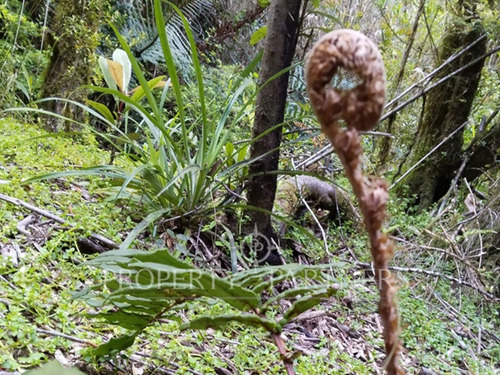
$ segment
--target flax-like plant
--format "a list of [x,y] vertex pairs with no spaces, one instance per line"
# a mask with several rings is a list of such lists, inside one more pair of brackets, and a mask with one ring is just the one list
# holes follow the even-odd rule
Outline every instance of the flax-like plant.
[[[160,77],[147,81],[138,61],[133,55],[125,39],[114,29],[123,51],[116,54],[112,60],[100,59],[100,65],[109,87],[89,87],[95,91],[113,96],[119,104],[117,113],[113,113],[105,105],[91,101],[84,104],[67,101],[83,108],[112,131],[102,135],[121,152],[121,164],[104,165],[78,170],[58,172],[39,176],[28,181],[72,176],[95,175],[107,177],[115,186],[110,189],[114,198],[126,198],[149,204],[152,208],[149,215],[131,234],[122,247],[127,247],[139,232],[158,218],[165,215],[187,217],[212,209],[218,202],[213,198],[223,196],[216,191],[224,189],[224,182],[245,166],[247,144],[242,144],[237,148],[230,143],[230,134],[252,108],[254,94],[235,111],[235,104],[241,101],[242,92],[253,82],[249,76],[260,60],[260,54],[242,71],[230,81],[228,93],[225,98],[206,98],[202,68],[198,57],[195,41],[187,20],[175,5],[170,4],[183,22],[190,48],[193,74],[196,80],[198,106],[201,110],[197,118],[187,118],[186,107],[191,103],[186,103],[174,59],[165,30],[160,0],[155,0],[154,6],[157,28],[169,78]],[[168,90],[172,90],[175,101],[176,114],[169,116],[163,108]],[[125,68],[127,57],[133,72],[140,86],[129,93],[127,87],[129,76]],[[217,103],[219,116],[209,116],[207,106],[209,100]],[[38,113],[54,115],[39,109]],[[154,92],[161,88],[161,96]]]

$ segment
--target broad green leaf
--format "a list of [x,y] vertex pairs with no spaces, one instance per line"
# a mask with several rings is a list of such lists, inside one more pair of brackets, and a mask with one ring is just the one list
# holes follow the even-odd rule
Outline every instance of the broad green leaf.
[[106,301],[106,306],[113,306],[124,309],[128,311],[133,311],[132,308],[136,309],[141,308],[142,312],[147,314],[154,315],[158,314],[160,311],[166,308],[170,308],[173,306],[173,302],[169,299],[163,297],[159,298],[150,298],[140,297],[129,295],[116,295],[118,296],[108,297]]
[[234,146],[232,142],[227,142],[225,147],[225,151],[227,156],[232,156],[232,155],[234,151]]
[[241,162],[245,160],[247,155],[248,147],[248,145],[247,145],[243,147],[238,151],[237,160],[237,162]]
[[[112,293],[109,298],[112,299],[118,296],[138,296],[147,299],[162,299],[169,300],[190,297],[203,296],[204,290],[198,286],[183,281],[185,280],[176,279],[176,275],[171,275],[171,277],[159,279],[153,276],[149,284],[140,284],[134,283],[126,285]],[[161,277],[161,274],[156,275]],[[168,282],[163,280],[170,280]]]
[[204,316],[193,320],[180,326],[180,330],[193,329],[205,330],[209,328],[220,329],[231,323],[239,323],[253,327],[261,327],[268,331],[276,334],[281,332],[281,327],[272,320],[256,315],[245,315],[247,314],[240,315],[234,314],[234,315]]
[[116,121],[115,120],[111,112],[108,107],[101,103],[96,102],[91,100],[86,100],[86,103],[93,107],[94,108],[106,118],[109,122],[113,123]]
[[281,300],[294,298],[298,296],[305,296],[310,295],[316,291],[324,292],[322,291],[327,290],[331,287],[324,284],[318,285],[310,285],[302,286],[287,290],[277,295],[270,298],[264,303],[262,307],[261,312],[263,312],[272,305],[272,304]]
[[263,39],[264,39],[267,34],[267,26],[264,26],[260,28],[253,33],[250,39],[250,45],[252,45],[252,46],[256,44]]
[[120,310],[109,313],[99,313],[94,317],[102,318],[112,324],[117,324],[127,329],[134,330],[139,330],[145,327],[151,322],[154,317],[149,315],[137,314],[128,313]]
[[287,324],[295,317],[317,305],[321,302],[321,299],[328,298],[335,294],[338,290],[338,286],[333,286],[329,288],[322,289],[310,295],[305,296],[295,301],[291,307],[291,308],[286,311],[283,316],[279,323],[282,327]]
[[294,264],[294,263],[281,266],[269,266],[242,271],[232,276],[233,281],[245,287],[252,287],[252,290],[259,292],[286,279],[298,278],[311,279],[319,281],[327,280],[333,282],[337,280],[332,280],[324,271],[337,269],[345,267],[345,263],[339,262],[327,264],[308,266],[309,265]]
[[44,364],[41,368],[30,370],[24,373],[26,375],[84,375],[84,373],[75,368],[65,368],[56,360]]
[[[148,86],[152,90],[156,88],[160,88],[164,87],[167,83],[167,81],[163,81],[164,76],[159,76],[147,82]],[[138,86],[129,92],[134,94],[131,96],[131,100],[136,101],[138,101],[144,97],[146,93],[145,92],[144,88],[142,86]]]
[[[260,297],[256,294],[248,289],[244,288],[230,280],[223,279],[210,272],[197,269],[177,259],[170,254],[168,250],[159,250],[151,253],[126,250],[117,250],[102,254],[88,263],[105,267],[115,260],[127,265],[127,267],[132,268],[137,272],[151,272],[158,277],[161,282],[174,282],[192,285],[195,292],[201,295],[219,298],[234,307],[241,310],[257,309],[260,305]],[[132,255],[130,259],[122,257],[128,254]]]
[[208,297],[215,297],[242,311],[260,308],[260,296],[250,290],[243,288],[239,285],[225,279],[219,277],[213,273],[196,269],[184,270],[175,268],[159,263],[149,263],[137,262],[132,264],[136,269],[149,270],[153,272],[158,272],[162,280],[169,282],[179,282],[191,284],[198,289],[198,293]]
[[136,337],[139,332],[137,332],[131,335],[125,335],[115,338],[110,339],[107,343],[103,344],[96,348],[91,351],[95,356],[100,357],[104,356],[113,355],[132,346],[134,342]]

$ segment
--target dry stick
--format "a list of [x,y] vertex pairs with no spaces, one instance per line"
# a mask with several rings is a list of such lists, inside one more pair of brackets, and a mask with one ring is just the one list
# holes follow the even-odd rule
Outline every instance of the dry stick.
[[[418,99],[464,70],[493,54],[500,51],[500,46],[497,46],[480,57],[444,77],[432,85],[427,87],[412,97],[385,114],[380,118],[379,122],[381,122],[403,109]],[[440,66],[424,78],[404,91],[390,102],[385,105],[386,109],[418,86],[420,86],[431,79],[447,65],[471,48],[487,36],[482,36],[458,53],[453,55]],[[327,145],[321,149],[318,153],[297,165],[298,168],[310,165],[316,162],[332,152],[331,146]],[[367,132],[369,131],[360,133],[389,136],[394,137],[391,134],[379,132]]]
[[392,110],[386,113],[380,118],[380,122],[385,120],[395,113],[398,112],[433,89],[442,84],[446,81],[452,78],[456,75],[460,73],[464,70],[476,64],[482,60],[499,51],[500,51],[500,46],[497,46],[488,52],[446,76],[442,78],[432,85],[427,87],[420,92],[398,106]]
[[40,328],[36,328],[36,332],[39,333],[46,335],[57,337],[61,337],[67,339],[67,340],[79,343],[96,348],[98,347],[98,345],[86,340],[60,332],[53,331]]
[[[456,283],[457,285],[464,286],[468,287],[474,290],[483,295],[492,301],[500,301],[500,299],[494,295],[483,290],[466,281],[441,273],[418,268],[406,267],[390,266],[389,269],[400,272],[407,272],[424,274],[425,275],[444,279]],[[359,266],[370,270],[373,266],[369,263],[361,262],[356,261],[355,264]]]
[[[331,142],[343,165],[363,213],[365,225],[370,239],[371,249],[375,272],[375,278],[380,292],[379,311],[384,327],[384,338],[386,353],[385,367],[389,375],[400,375],[405,373],[399,364],[399,358],[402,347],[398,338],[400,330],[399,317],[396,301],[395,281],[389,270],[389,262],[393,252],[393,242],[380,230],[385,216],[385,210],[388,199],[387,185],[384,180],[376,178],[367,178],[363,175],[361,167],[362,148],[358,131],[367,131],[375,126],[380,117],[385,102],[385,79],[384,66],[378,49],[365,35],[351,30],[337,30],[323,36],[314,46],[307,61],[306,70],[307,89],[312,106],[324,132]],[[331,86],[331,81],[339,68],[351,71],[363,80],[361,84],[349,91],[341,91]],[[337,123],[343,117],[348,129],[341,129]]]
[[295,375],[295,373],[293,365],[293,358],[289,357],[287,353],[285,345],[283,341],[283,339],[280,334],[274,334],[273,332],[272,336],[284,363],[286,371],[287,371],[287,375]]
[[[408,60],[411,51],[413,47],[420,22],[420,19],[424,10],[425,0],[421,0],[415,18],[413,22],[412,31],[406,43],[406,48],[401,59],[399,71],[395,80],[393,92],[397,93],[399,90],[405,73]],[[380,163],[385,164],[390,153],[392,146],[391,139],[383,139],[380,144],[379,159]],[[397,117],[397,113],[389,118],[388,123],[385,130],[390,133],[393,131],[393,127]]]
[[389,188],[389,190],[393,188],[396,185],[410,173],[422,163],[431,155],[436,151],[446,142],[451,138],[467,124],[469,122],[465,122],[461,125],[446,137],[437,145],[432,149],[417,162],[392,184]]
[[462,50],[451,56],[445,61],[437,68],[419,81],[409,87],[396,97],[386,104],[386,107],[389,107],[415,88],[422,86],[425,82],[430,80],[446,66],[455,60],[485,38],[486,38],[486,35],[482,35],[477,39]]
[[398,92],[405,73],[407,62],[415,40],[419,25],[420,21],[420,17],[421,17],[423,13],[426,0],[420,0],[420,3],[418,7],[417,13],[413,22],[412,31],[408,39],[405,44],[406,44],[406,48],[401,59],[401,64],[395,82],[394,92]]
[[[76,226],[73,224],[68,224],[65,220],[58,216],[54,214],[30,204],[28,202],[2,194],[0,194],[0,199],[16,205],[24,207],[43,216],[53,220],[61,224],[66,224],[72,227]],[[119,249],[119,245],[113,241],[109,239],[98,234],[91,233],[90,237],[101,242],[109,248]]]
[[[328,144],[320,150],[306,159],[297,164],[296,168],[298,169],[302,167],[307,167],[313,164],[322,159],[334,151],[331,144]],[[371,131],[364,131],[359,133],[362,135],[369,135],[386,137],[390,138],[394,138],[394,135],[385,132]]]

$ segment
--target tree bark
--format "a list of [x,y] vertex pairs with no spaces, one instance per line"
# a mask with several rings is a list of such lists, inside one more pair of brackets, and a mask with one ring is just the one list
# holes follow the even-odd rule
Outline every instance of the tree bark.
[[[424,119],[411,157],[409,166],[413,165],[468,119],[481,76],[481,71],[485,63],[483,59],[446,82],[429,93],[426,103]],[[409,187],[409,191],[417,196],[417,204],[420,210],[428,208],[432,203],[436,202],[447,192],[456,173],[461,163],[464,129],[461,129],[436,152],[431,155],[421,166],[413,171],[404,181]],[[443,62],[455,52],[468,45],[485,32],[474,11],[473,1],[468,1],[459,1],[459,10],[458,19],[448,26],[441,44],[439,54],[439,61]],[[483,55],[486,51],[486,40],[484,39],[444,69],[437,79],[441,78]]]
[[[251,159],[254,159],[249,168],[250,178],[247,185],[247,192],[248,204],[266,211],[247,209],[246,214],[251,219],[246,226],[248,234],[256,231],[262,238],[266,238],[270,244],[270,239],[275,238],[271,223],[270,213],[273,207],[277,184],[277,175],[272,173],[278,169],[279,155],[279,148],[282,137],[282,130],[280,126],[257,139],[256,138],[276,125],[283,123],[287,93],[289,73],[284,73],[264,86],[257,96],[255,116],[252,134],[254,140],[251,146]],[[299,28],[299,17],[301,5],[301,0],[274,0],[271,4],[269,10],[268,27],[260,73],[260,84],[262,85],[274,75],[291,65],[295,50]],[[268,263],[274,262],[270,259]]]

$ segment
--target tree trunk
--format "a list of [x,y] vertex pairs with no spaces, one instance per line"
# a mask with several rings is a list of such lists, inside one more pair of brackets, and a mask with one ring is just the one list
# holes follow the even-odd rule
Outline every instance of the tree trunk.
[[[281,127],[276,128],[260,138],[255,138],[284,121],[284,116],[289,74],[285,73],[270,82],[262,88],[257,97],[255,117],[252,134],[254,140],[251,146],[251,159],[255,160],[249,167],[250,178],[247,185],[247,192],[248,204],[266,211],[247,210],[250,221],[246,227],[247,233],[257,232],[260,238],[266,239],[264,246],[267,254],[271,257],[266,246],[273,243],[269,240],[275,237],[271,224],[270,212],[272,211],[277,185],[277,175],[272,173],[278,169],[279,155],[279,147],[281,143],[282,133]],[[261,65],[260,81],[261,85],[277,73],[290,66],[294,55],[299,29],[299,16],[301,4],[301,0],[274,0],[271,4],[269,10],[268,29],[264,47],[264,53]],[[268,259],[268,263],[275,263],[275,260]]]
[[[444,139],[468,120],[473,102],[481,76],[481,71],[484,64],[484,59],[463,71],[429,93],[426,103],[424,119],[410,160],[410,166],[417,162]],[[458,131],[435,152],[418,168],[413,171],[404,182],[408,185],[411,194],[416,194],[419,210],[425,209],[438,200],[447,192],[461,162],[464,128]],[[439,61],[443,62],[455,52],[467,46],[485,32],[474,11],[473,1],[459,1],[459,19],[449,25],[442,40],[439,53]],[[460,57],[446,67],[437,79],[445,76],[485,54],[486,50],[486,39],[475,45]]]
[[[51,59],[45,74],[44,82],[40,96],[43,98],[54,97],[74,100],[82,103],[87,98],[87,91],[80,86],[91,83],[92,70],[96,67],[95,51],[100,43],[98,29],[106,13],[107,0],[59,0],[55,8],[55,14],[49,26],[51,43],[53,47]],[[64,102],[51,100],[43,103],[45,109],[79,122],[83,122],[85,113],[81,108]],[[73,124],[65,123],[54,117],[48,117],[46,124],[47,130],[56,131],[64,130],[68,131],[74,128]]]

